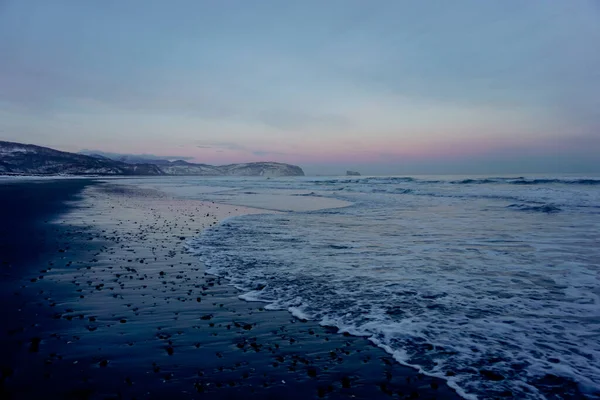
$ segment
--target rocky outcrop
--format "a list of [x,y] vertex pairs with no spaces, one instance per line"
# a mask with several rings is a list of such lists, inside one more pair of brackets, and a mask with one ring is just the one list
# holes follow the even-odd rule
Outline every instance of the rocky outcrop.
[[5,175],[148,175],[205,176],[303,176],[304,173],[300,167],[288,164],[269,162],[261,162],[215,166],[191,163],[180,160],[176,161],[160,160],[145,160],[141,163],[126,162],[109,158],[103,155],[87,155],[64,152],[40,146],[0,141],[0,174]]
[[346,176],[360,176],[361,174],[359,172],[353,171],[348,170],[347,172],[346,170]]

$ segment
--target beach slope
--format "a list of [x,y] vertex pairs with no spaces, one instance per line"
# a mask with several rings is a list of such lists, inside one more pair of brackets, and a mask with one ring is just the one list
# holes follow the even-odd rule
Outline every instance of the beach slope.
[[184,398],[255,399],[360,398],[459,398],[442,380],[425,376],[412,369],[398,364],[392,357],[363,338],[353,337],[309,321],[298,320],[285,311],[266,311],[263,303],[247,303],[237,297],[241,294],[223,279],[206,274],[197,257],[186,251],[185,242],[230,216],[266,211],[236,206],[177,199],[157,191],[86,180],[39,182],[0,184],[2,217],[2,260],[1,367],[2,374],[0,392],[4,398]]

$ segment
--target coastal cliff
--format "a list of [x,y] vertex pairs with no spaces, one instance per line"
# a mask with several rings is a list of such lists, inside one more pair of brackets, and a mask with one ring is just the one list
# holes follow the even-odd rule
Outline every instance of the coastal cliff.
[[94,154],[88,155],[65,152],[34,145],[0,141],[0,175],[97,175],[110,176],[114,175],[149,176],[173,175],[178,176],[267,176],[271,177],[284,176],[304,176],[304,172],[300,167],[288,164],[271,162],[259,162],[214,166],[206,164],[196,164],[185,161],[149,160],[140,159],[135,162],[125,162]]

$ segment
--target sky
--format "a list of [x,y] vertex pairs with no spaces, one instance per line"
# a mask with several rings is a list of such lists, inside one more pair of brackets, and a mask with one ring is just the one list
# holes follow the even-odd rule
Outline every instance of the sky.
[[352,168],[364,174],[449,173],[600,173],[600,0],[540,1],[504,0],[369,0],[235,1],[169,0],[0,0],[0,139],[42,145],[68,151],[91,149],[110,152],[175,156],[210,164],[257,161],[277,161],[301,165],[308,174],[336,174]]

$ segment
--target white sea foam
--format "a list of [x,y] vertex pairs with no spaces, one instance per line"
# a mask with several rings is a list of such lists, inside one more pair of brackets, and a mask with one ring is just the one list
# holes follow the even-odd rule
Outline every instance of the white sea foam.
[[208,193],[202,198],[218,201],[225,197],[235,205],[235,192],[271,193],[280,190],[296,190],[300,196],[328,196],[354,203],[350,207],[318,211],[245,216],[229,220],[189,242],[208,266],[208,271],[224,277],[246,292],[242,299],[269,302],[267,308],[288,310],[300,318],[315,320],[353,334],[365,336],[399,360],[428,374],[443,377],[466,398],[498,396],[509,392],[521,399],[578,398],[582,392],[591,398],[600,398],[600,186],[594,180],[528,179],[512,178],[462,183],[458,180],[393,178],[315,179],[257,181],[214,181],[215,185],[231,187],[228,192]]

